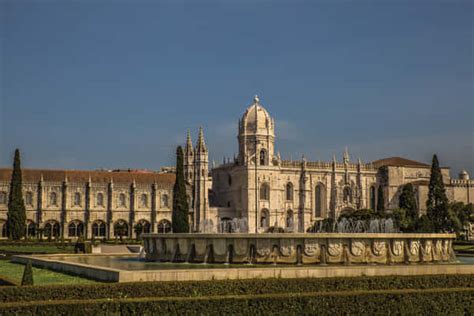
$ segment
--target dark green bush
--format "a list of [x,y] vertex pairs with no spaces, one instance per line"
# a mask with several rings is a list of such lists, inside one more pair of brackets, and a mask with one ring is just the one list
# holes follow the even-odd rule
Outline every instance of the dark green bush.
[[183,297],[235,295],[273,294],[278,293],[298,293],[363,290],[445,288],[474,288],[474,275],[437,275],[435,276],[400,276],[374,277],[311,279],[261,279],[239,280],[192,281],[180,282],[147,282],[125,283],[80,285],[57,285],[26,287],[6,287],[0,289],[0,302],[56,300],[93,299],[108,298],[112,299],[125,298],[154,297]]
[[30,260],[28,260],[26,265],[24,271],[21,284],[23,286],[27,286],[32,285],[34,284],[33,277],[33,273],[32,264]]
[[225,315],[229,314],[250,315],[353,315],[384,315],[391,314],[430,315],[472,315],[474,311],[474,289],[470,289],[440,289],[418,290],[391,290],[360,292],[354,291],[334,293],[273,294],[259,295],[199,297],[195,298],[161,298],[157,297],[126,299],[78,301],[58,301],[22,303],[0,303],[0,315],[62,315],[107,314],[136,315]]

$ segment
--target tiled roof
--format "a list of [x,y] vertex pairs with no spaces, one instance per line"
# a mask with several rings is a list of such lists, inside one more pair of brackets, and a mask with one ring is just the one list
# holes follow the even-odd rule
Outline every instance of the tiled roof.
[[[108,183],[112,179],[114,183],[131,183],[135,180],[136,184],[152,184],[154,183],[168,185],[173,185],[175,181],[175,174],[164,173],[146,172],[141,171],[137,172],[131,171],[132,172],[124,171],[117,172],[99,171],[71,170],[59,170],[37,169],[22,169],[23,182],[39,182],[42,175],[45,182],[62,182],[67,178],[68,182],[87,182],[90,178],[93,183]],[[10,181],[12,169],[6,168],[0,168],[0,181]]]
[[417,167],[428,168],[430,167],[430,165],[420,162],[403,158],[401,157],[389,157],[391,158],[387,158],[378,160],[372,162],[375,167],[388,166],[413,167]]

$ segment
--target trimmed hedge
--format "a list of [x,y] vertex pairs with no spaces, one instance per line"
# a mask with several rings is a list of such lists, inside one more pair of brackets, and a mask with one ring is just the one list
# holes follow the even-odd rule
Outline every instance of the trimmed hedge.
[[23,303],[0,303],[0,315],[82,315],[86,314],[155,315],[223,315],[229,314],[250,315],[283,315],[347,315],[351,314],[370,315],[404,314],[417,315],[428,314],[441,315],[472,315],[474,311],[474,289],[468,289],[394,290],[355,292],[342,292],[291,294],[277,294],[211,297],[189,298],[142,298],[109,300],[73,301],[58,301]]
[[195,297],[229,295],[255,295],[264,294],[318,292],[366,290],[401,289],[457,288],[474,288],[474,275],[436,275],[432,276],[399,276],[344,278],[280,279],[219,280],[209,281],[163,282],[147,282],[125,283],[78,285],[57,285],[25,287],[12,287],[0,288],[0,302],[40,301],[47,300],[68,300],[109,299],[150,297]]

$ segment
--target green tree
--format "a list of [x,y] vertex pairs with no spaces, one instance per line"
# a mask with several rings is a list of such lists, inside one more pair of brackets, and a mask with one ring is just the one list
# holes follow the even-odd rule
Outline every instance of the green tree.
[[172,228],[174,233],[185,233],[189,232],[189,228],[188,217],[189,208],[187,199],[185,182],[184,175],[184,164],[183,151],[181,145],[177,149],[176,174],[176,178],[173,190],[173,200],[172,223]]
[[34,284],[33,277],[33,272],[31,260],[28,260],[28,261],[25,267],[22,279],[21,285],[23,286],[28,285],[32,285]]
[[377,192],[377,211],[379,211],[379,213],[383,213],[383,212],[385,209],[385,201],[383,189],[382,185],[379,185]]
[[20,159],[20,153],[18,148],[15,151],[12,175],[11,178],[7,216],[8,216],[7,224],[8,234],[10,239],[17,240],[21,239],[25,236],[26,224],[26,211],[22,191],[22,175]]
[[409,184],[405,184],[402,188],[402,191],[399,198],[399,208],[402,209],[406,210],[406,216],[409,218],[413,219],[413,220],[417,218],[417,203],[416,199],[413,185],[411,183],[407,183]]
[[453,230],[452,223],[452,214],[449,214],[449,204],[444,185],[441,170],[439,166],[439,162],[436,154],[434,154],[432,162],[427,205],[427,214],[429,218],[433,223],[434,228],[437,232]]

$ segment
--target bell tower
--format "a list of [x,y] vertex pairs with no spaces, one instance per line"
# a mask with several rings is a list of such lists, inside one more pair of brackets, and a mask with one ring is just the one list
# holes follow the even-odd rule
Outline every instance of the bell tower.
[[255,164],[260,165],[270,165],[274,156],[274,144],[275,138],[274,129],[275,123],[267,111],[260,103],[259,97],[255,95],[252,106],[250,105],[239,122],[239,135],[238,133],[239,151],[238,162],[242,165],[251,165]]

